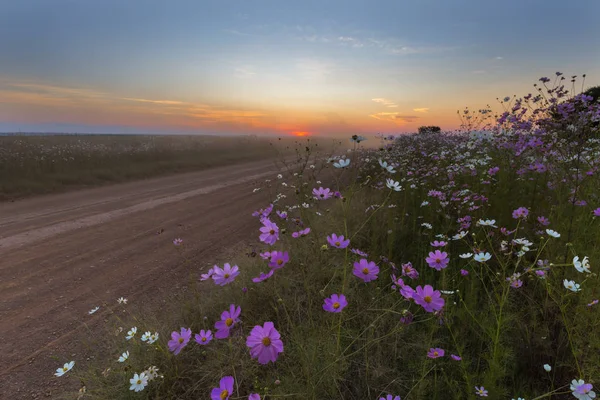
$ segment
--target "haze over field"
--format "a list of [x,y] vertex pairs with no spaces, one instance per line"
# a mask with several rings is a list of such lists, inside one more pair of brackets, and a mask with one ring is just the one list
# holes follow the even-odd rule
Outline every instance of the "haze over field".
[[572,76],[587,73],[589,86],[600,81],[600,53],[594,50],[600,35],[598,0],[580,0],[569,3],[545,0],[489,2],[462,0],[448,2],[428,0],[410,1],[309,1],[295,2],[267,1],[125,1],[25,0],[4,2],[0,16],[0,131],[78,132],[95,133],[154,133],[335,135],[411,132],[421,125],[437,125],[449,130],[460,126],[456,111],[467,106],[476,110],[488,104],[497,109],[494,98],[532,92],[531,84],[541,75],[552,76],[556,70]]

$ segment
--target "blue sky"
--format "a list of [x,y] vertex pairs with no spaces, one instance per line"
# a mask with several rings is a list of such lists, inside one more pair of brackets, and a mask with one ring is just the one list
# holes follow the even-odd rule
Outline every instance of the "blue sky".
[[600,52],[593,50],[600,40],[600,1],[582,0],[569,2],[528,0],[495,2],[462,0],[452,1],[250,1],[18,0],[3,5],[0,22],[0,130],[79,130],[116,132],[281,133],[307,132],[318,135],[411,131],[422,125],[436,124],[448,129],[459,126],[455,111],[466,106],[477,109],[494,102],[496,97],[527,94],[539,77],[560,71],[569,76],[587,73],[589,85],[600,84]]

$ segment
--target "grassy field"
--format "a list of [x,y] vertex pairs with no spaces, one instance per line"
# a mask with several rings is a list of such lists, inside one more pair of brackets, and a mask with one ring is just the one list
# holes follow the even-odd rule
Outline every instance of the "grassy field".
[[[0,201],[14,199],[37,194],[56,192],[79,188],[146,178],[180,172],[192,171],[255,160],[274,159],[280,153],[290,154],[294,139],[261,138],[253,137],[181,136],[101,135],[49,135],[45,136],[0,136]],[[320,141],[327,145],[332,141]]]

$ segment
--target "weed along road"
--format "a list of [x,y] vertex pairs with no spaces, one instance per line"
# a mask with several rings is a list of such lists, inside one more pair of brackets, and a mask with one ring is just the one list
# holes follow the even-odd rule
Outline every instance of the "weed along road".
[[[133,301],[139,296],[167,293],[188,281],[191,269],[198,270],[212,262],[224,251],[248,238],[248,233],[257,226],[250,213],[265,204],[267,197],[263,192],[251,193],[257,182],[274,177],[277,169],[273,161],[255,162],[68,193],[31,198],[20,201],[0,203],[0,398],[14,399],[50,396],[59,389],[53,385],[63,384],[52,376],[65,356],[85,361],[81,348],[69,348],[76,334],[85,334],[91,325],[105,319],[107,310],[102,304],[113,304],[121,296]],[[172,243],[176,237],[184,240],[179,248]],[[192,262],[184,265],[178,251]],[[101,306],[97,312],[88,314],[95,306]]]

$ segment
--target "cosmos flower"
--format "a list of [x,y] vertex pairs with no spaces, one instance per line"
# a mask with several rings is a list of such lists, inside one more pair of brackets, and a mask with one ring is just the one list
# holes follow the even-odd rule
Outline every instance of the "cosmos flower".
[[488,392],[483,386],[479,387],[475,386],[475,391],[478,396],[482,397],[486,397],[488,396]]
[[312,192],[313,193],[313,197],[318,200],[326,200],[332,197],[333,195],[332,191],[328,188],[319,187],[318,189],[314,188]]
[[211,392],[211,400],[229,400],[233,393],[234,389],[234,378],[231,376],[226,376],[220,379],[219,388],[213,388]]
[[441,310],[444,307],[445,301],[441,296],[440,291],[434,290],[432,286],[428,285],[423,286],[425,287],[418,286],[412,296],[415,302],[420,305],[428,312],[432,312]]
[[328,298],[324,299],[323,309],[328,312],[337,313],[341,312],[348,304],[346,298],[343,294],[337,295],[339,294],[333,294]]
[[353,274],[365,282],[369,282],[377,279],[379,271],[379,267],[373,262],[369,262],[367,259],[362,259],[358,262],[354,262]]
[[479,253],[474,256],[474,260],[481,263],[485,262],[491,259],[491,254],[486,252],[487,253],[480,252],[482,253]]
[[261,233],[259,237],[260,241],[265,243],[269,245],[273,245],[279,238],[279,229],[277,225],[273,222],[266,218],[262,220],[263,225],[260,229]]
[[254,283],[258,283],[262,282],[267,279],[274,275],[275,269],[272,269],[267,273],[266,274],[262,272],[261,273],[258,277],[252,278],[252,280]]
[[329,236],[327,236],[327,240],[329,244],[333,247],[340,248],[342,249],[348,247],[349,243],[350,243],[350,239],[345,239],[343,235],[338,236],[334,233],[333,233]]
[[451,354],[450,356],[453,360],[457,361],[461,361],[462,359],[461,357],[457,355]]
[[442,269],[446,268],[449,262],[448,254],[445,252],[440,252],[438,249],[434,252],[430,252],[428,257],[426,259],[427,264],[428,262],[429,267],[433,268],[439,271]]
[[270,253],[271,257],[268,266],[273,269],[279,269],[283,267],[288,261],[289,263],[289,256],[288,252],[287,252],[274,251]]
[[519,207],[513,211],[512,216],[515,219],[524,219],[528,217],[529,211],[527,208],[523,207]]
[[311,229],[308,227],[298,232],[294,232],[290,235],[294,238],[297,238],[302,237],[308,235],[309,232],[310,234]]
[[430,348],[426,356],[433,359],[442,357],[446,354],[445,353],[444,349],[438,348]]
[[573,259],[573,264],[577,271],[581,273],[591,273],[589,261],[587,256],[584,257],[583,260],[579,261],[579,257],[575,256]]
[[239,317],[241,313],[241,307],[231,304],[229,311],[224,311],[221,315],[221,320],[215,323],[215,327],[217,330],[215,337],[218,339],[223,339],[229,337],[230,331],[236,323],[240,321]]
[[56,370],[55,376],[60,377],[72,369],[75,363],[74,361],[70,361],[72,362],[65,363],[63,367]]
[[336,162],[333,164],[335,168],[343,168],[347,167],[350,163],[350,159],[346,159],[341,159]]
[[217,266],[214,266],[212,278],[216,285],[223,286],[234,281],[239,274],[239,268],[236,264],[232,267],[229,263],[225,263],[223,269]]
[[137,327],[132,327],[127,333],[126,340],[129,340],[133,338],[137,332]]
[[395,181],[391,179],[387,178],[386,181],[386,185],[388,188],[398,192],[402,190],[402,187],[399,182]]
[[557,232],[553,230],[550,229],[546,229],[546,233],[550,236],[554,238],[559,238],[561,235]]
[[351,252],[362,257],[368,257],[368,254],[358,249],[351,249]]
[[171,339],[168,343],[168,349],[176,355],[178,355],[181,351],[188,343],[191,337],[192,333],[191,329],[182,327],[180,332],[174,331],[171,334]]
[[419,275],[418,271],[413,267],[411,262],[407,262],[409,263],[402,264],[401,268],[402,272],[402,276],[407,276],[411,279],[416,279],[420,276]]
[[201,330],[199,333],[194,336],[196,342],[201,345],[207,345],[212,339],[213,338],[211,330]]
[[180,238],[177,238],[173,240],[173,244],[176,246],[180,246],[183,242],[184,241]]
[[572,392],[573,396],[580,400],[590,400],[595,398],[597,396],[593,390],[593,385],[588,383],[581,379],[577,380],[575,379],[571,381],[570,389]]
[[580,287],[580,285],[575,282],[576,281],[564,279],[563,283],[565,288],[574,292],[577,292],[581,290]]
[[139,392],[145,389],[145,388],[148,384],[148,376],[143,372],[138,375],[136,372],[131,380],[130,378],[130,385],[131,383],[130,390],[137,392]]
[[129,351],[127,351],[123,353],[122,354],[118,359],[118,362],[122,363],[126,361],[129,357]]
[[401,397],[399,396],[394,396],[390,394],[389,394],[384,398],[385,397],[380,397],[379,400],[401,400]]
[[463,259],[467,259],[472,257],[474,255],[471,253],[462,253],[464,254],[460,254],[459,257]]
[[214,273],[214,267],[216,267],[216,264],[215,266],[209,269],[206,274],[201,274],[200,279],[200,281],[205,281],[212,278],[212,277]]
[[246,344],[250,349],[251,358],[257,358],[260,364],[265,364],[276,361],[279,354],[283,352],[283,342],[281,341],[279,332],[274,327],[273,322],[265,322],[262,327],[258,325],[253,328],[249,336],[247,337]]
[[101,307],[97,306],[96,307],[89,311],[88,312],[89,315],[91,315],[98,311],[100,308]]

